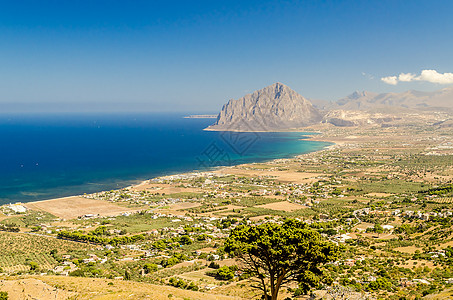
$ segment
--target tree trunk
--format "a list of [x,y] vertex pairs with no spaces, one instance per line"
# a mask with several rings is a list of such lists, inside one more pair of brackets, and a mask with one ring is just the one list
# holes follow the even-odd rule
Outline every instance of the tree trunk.
[[277,281],[274,288],[274,286],[272,286],[272,296],[271,300],[277,300],[279,289],[281,285],[285,275],[283,274],[284,275],[280,275],[277,279]]

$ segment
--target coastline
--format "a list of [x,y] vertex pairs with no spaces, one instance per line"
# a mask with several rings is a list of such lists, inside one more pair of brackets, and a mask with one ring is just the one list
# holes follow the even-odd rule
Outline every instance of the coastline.
[[[78,194],[70,196],[61,197],[25,202],[17,201],[11,204],[19,204],[24,206],[28,209],[41,211],[45,211],[63,219],[68,219],[76,215],[80,216],[88,214],[111,215],[117,215],[137,211],[130,208],[101,200],[94,200],[82,194]],[[283,159],[292,159],[297,157],[303,155],[326,150],[329,150],[338,145],[338,141],[330,138],[321,138],[317,135],[324,133],[320,131],[310,132],[299,130],[301,131],[273,131],[276,132],[296,132],[313,133],[313,135],[305,135],[304,138],[298,140],[331,143],[331,145],[327,145],[319,149],[303,153],[296,154],[289,157],[281,158],[274,158],[260,162],[251,162],[228,166],[217,166],[208,168],[205,170],[199,170],[195,169],[187,172],[176,172],[174,173],[138,181],[134,184],[128,185],[114,190],[119,190],[126,189],[139,191],[140,190],[145,190],[152,185],[152,180],[174,176],[187,176],[197,174],[215,173],[218,174],[229,174],[227,170],[238,169],[245,166],[262,163],[271,163]],[[101,208],[95,204],[104,202],[109,205],[108,210],[104,207]],[[300,174],[304,181],[306,176]],[[98,193],[107,192],[104,189]]]
[[[294,128],[278,130],[248,130],[228,129],[229,128],[221,129],[216,129],[210,128],[211,126],[204,128],[203,131],[222,132],[231,132],[250,133],[271,133],[300,132],[307,133],[307,128]],[[313,132],[316,133],[322,133],[320,132]]]

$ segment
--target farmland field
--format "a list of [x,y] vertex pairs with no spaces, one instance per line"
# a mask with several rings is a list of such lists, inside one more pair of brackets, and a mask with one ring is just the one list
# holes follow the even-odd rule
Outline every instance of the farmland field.
[[10,233],[0,232],[0,247],[2,250],[2,254],[0,257],[0,268],[9,272],[16,272],[29,270],[30,268],[27,264],[27,262],[32,261],[38,263],[40,269],[47,270],[53,268],[57,263],[55,259],[50,255],[50,251],[57,249],[61,252],[74,251],[87,249],[89,247],[84,244],[60,240],[55,238],[32,235],[20,233]]

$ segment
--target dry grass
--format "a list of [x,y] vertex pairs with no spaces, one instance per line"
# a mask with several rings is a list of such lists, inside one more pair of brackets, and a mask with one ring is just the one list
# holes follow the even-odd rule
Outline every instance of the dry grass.
[[5,215],[1,212],[0,213],[0,221],[4,220],[8,218],[10,217]]
[[0,278],[0,290],[8,292],[10,300],[53,299],[57,300],[70,299],[75,299],[79,300],[90,299],[102,300],[119,299],[146,299],[165,300],[170,299],[181,300],[185,299],[202,300],[239,300],[244,298],[213,294],[180,289],[168,286],[163,286],[129,281],[113,280],[94,278],[71,277],[59,276],[27,276],[23,277],[10,277]]
[[135,210],[123,207],[122,207],[106,201],[90,199],[76,196],[71,197],[59,198],[50,200],[31,202],[24,204],[29,209],[45,211],[64,219],[72,219],[87,214],[97,214],[104,216],[118,215],[124,212]]
[[217,173],[224,174],[229,174],[250,177],[270,177],[274,178],[279,181],[285,182],[302,183],[308,183],[312,182],[317,181],[316,177],[324,175],[320,173],[308,173],[292,171],[263,170],[249,170],[242,168],[248,165],[241,165],[236,167],[226,168],[216,171]]
[[171,184],[163,184],[151,183],[147,181],[146,181],[134,186],[132,186],[128,189],[135,191],[144,191],[144,190],[148,191],[153,194],[157,194],[157,193],[161,194],[164,193],[168,195],[168,194],[172,194],[186,192],[193,193],[202,192],[202,190],[197,188],[185,187],[181,187],[175,186]]
[[201,286],[211,284],[219,285],[219,281],[214,278],[214,277],[206,275],[207,270],[214,270],[212,269],[202,269],[204,270],[200,270],[177,275],[177,277],[190,281],[192,281]]
[[375,224],[364,222],[363,222],[359,224],[354,227],[353,229],[358,229],[364,232],[367,228],[375,226],[373,225]]
[[58,289],[38,279],[32,278],[25,278],[27,279],[5,280],[0,280],[0,290],[8,293],[9,299],[21,299],[25,300],[38,299],[49,299],[62,300],[67,299],[72,296],[76,295],[76,293],[63,290],[64,289]]
[[[130,281],[112,280],[105,279],[56,276],[46,276],[38,278],[50,285],[57,286],[67,291],[72,291],[76,293],[75,299],[94,299],[98,300],[117,299],[152,299],[161,300],[176,299],[180,300],[184,299],[203,300],[224,300],[243,299],[239,297],[232,297],[221,295],[215,295],[208,293],[197,292],[170,287]],[[108,284],[113,282],[113,286]]]
[[258,221],[265,220],[267,216],[268,217],[272,218],[275,216],[267,215],[259,215],[261,216],[250,217],[250,220],[255,222]]
[[201,206],[201,204],[200,203],[188,202],[181,202],[183,203],[179,203],[171,205],[169,210],[180,210],[193,208]]
[[379,193],[375,192],[377,193],[369,193],[364,196],[375,197],[382,198],[391,196],[393,194],[385,193]]
[[448,247],[453,247],[453,241],[448,241],[450,242],[443,243],[435,247],[440,250],[440,249],[444,249]]
[[439,299],[453,299],[453,288],[449,288],[437,294],[431,294],[424,297],[424,299],[436,300]]
[[286,201],[281,201],[283,202],[277,202],[261,205],[255,207],[257,207],[275,210],[284,211],[289,212],[305,208],[304,206]]
[[422,249],[415,246],[408,246],[406,247],[399,247],[394,249],[394,250],[399,252],[413,254],[418,250],[421,252],[422,252]]
[[408,268],[417,267],[424,267],[426,266],[431,269],[435,267],[434,266],[433,262],[425,260],[409,260],[404,263],[405,264],[400,265],[400,266]]

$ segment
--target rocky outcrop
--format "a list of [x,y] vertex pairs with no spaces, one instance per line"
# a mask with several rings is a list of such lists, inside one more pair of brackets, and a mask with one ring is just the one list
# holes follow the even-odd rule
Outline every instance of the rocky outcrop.
[[205,130],[230,131],[277,131],[303,127],[318,123],[322,120],[322,113],[316,108],[305,98],[285,85],[280,83],[276,83],[267,87],[245,96],[237,100],[230,100],[223,107],[217,118],[217,121]]

